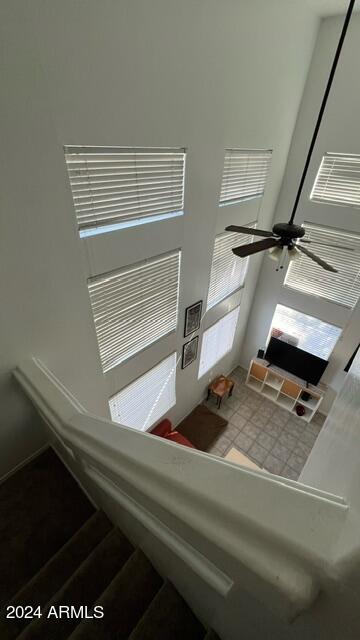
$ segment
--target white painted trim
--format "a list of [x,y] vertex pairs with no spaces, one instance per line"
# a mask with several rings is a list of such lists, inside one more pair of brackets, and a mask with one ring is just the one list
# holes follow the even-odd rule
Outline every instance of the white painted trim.
[[[195,450],[89,415],[70,393],[42,363],[34,359],[24,363],[14,374],[57,438],[72,451],[75,467],[78,463],[80,476],[85,473],[85,464],[95,470],[92,479],[101,494],[107,487],[107,500],[118,501],[161,540],[169,534],[175,539],[171,550],[219,593],[228,594],[229,581],[246,589],[284,619],[290,620],[311,606],[332,573],[334,553],[348,514],[348,505],[339,497],[271,475],[253,471]],[[180,539],[176,522],[182,527]]]
[[233,580],[212,563],[202,554],[197,551],[193,546],[189,544],[180,536],[173,531],[131,497],[121,490],[119,486],[107,478],[100,472],[85,462],[84,470],[92,479],[105,493],[109,495],[123,508],[127,511],[147,529],[151,533],[180,558],[201,578],[222,597],[226,597],[234,584]]

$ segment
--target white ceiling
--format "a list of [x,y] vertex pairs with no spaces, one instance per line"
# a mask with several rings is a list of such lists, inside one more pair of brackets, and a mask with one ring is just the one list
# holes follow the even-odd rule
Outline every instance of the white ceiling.
[[[312,9],[316,14],[322,17],[334,15],[338,15],[345,14],[350,0],[306,0],[307,3]],[[357,0],[355,6],[355,11],[360,11],[360,0]]]

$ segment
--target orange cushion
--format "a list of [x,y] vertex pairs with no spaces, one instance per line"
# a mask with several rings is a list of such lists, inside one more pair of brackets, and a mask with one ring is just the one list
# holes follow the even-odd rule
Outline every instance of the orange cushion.
[[170,433],[172,428],[172,424],[170,420],[166,419],[163,419],[159,424],[154,427],[150,433],[161,437],[165,437]]

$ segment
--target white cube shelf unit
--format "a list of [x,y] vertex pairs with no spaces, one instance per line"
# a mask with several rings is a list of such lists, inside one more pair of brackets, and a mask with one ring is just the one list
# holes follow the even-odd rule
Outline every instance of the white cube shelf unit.
[[[247,386],[273,402],[306,422],[310,422],[316,411],[318,410],[323,399],[324,392],[320,388],[311,385],[307,386],[305,382],[285,371],[276,367],[269,368],[266,361],[259,359],[253,359],[250,364],[246,381]],[[304,411],[304,415],[297,415],[296,406],[301,406]]]

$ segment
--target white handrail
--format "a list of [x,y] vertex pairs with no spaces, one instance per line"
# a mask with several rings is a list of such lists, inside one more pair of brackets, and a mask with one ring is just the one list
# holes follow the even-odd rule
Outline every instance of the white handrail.
[[173,531],[179,553],[201,577],[213,573],[212,583],[220,585],[223,596],[232,584],[239,583],[260,600],[264,601],[284,618],[291,619],[312,604],[331,571],[330,562],[349,509],[341,498],[272,475],[250,470],[192,449],[183,447],[145,433],[141,433],[89,414],[53,374],[38,360],[32,358],[16,369],[15,376],[54,434],[71,451],[93,482],[127,508],[135,503],[139,519],[161,531]]

